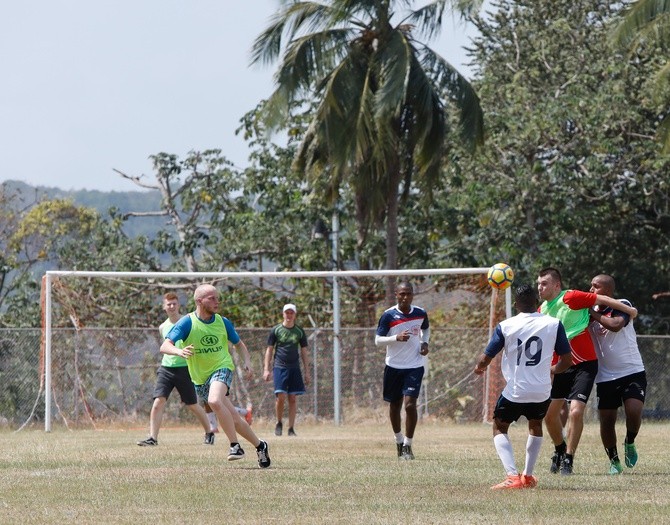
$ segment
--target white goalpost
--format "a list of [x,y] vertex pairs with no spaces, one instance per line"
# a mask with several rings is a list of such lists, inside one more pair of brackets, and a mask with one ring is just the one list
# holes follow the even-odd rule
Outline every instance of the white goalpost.
[[[419,278],[457,276],[485,276],[489,268],[480,268],[406,269],[399,270],[343,271],[262,271],[208,272],[116,272],[94,271],[46,271],[44,280],[43,343],[44,404],[44,430],[49,433],[52,428],[52,383],[53,373],[52,366],[54,307],[54,282],[62,278],[75,278],[137,279],[147,281],[151,279],[165,281],[181,279],[196,281],[229,279],[236,282],[242,279],[330,279],[332,283],[332,377],[333,420],[337,426],[342,422],[342,388],[341,379],[342,370],[341,325],[341,284],[356,278],[382,278],[386,277],[407,278]],[[488,336],[490,336],[495,325],[497,298],[498,292],[487,286],[490,291],[490,308],[488,314]],[[484,401],[482,409],[482,418],[486,420],[491,408],[489,401],[489,380],[486,375]],[[507,317],[511,316],[511,288],[505,291],[504,311]]]

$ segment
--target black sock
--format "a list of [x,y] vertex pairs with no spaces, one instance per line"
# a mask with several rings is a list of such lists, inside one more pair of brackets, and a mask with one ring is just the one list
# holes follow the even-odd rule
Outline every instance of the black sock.
[[627,432],[625,440],[625,443],[631,445],[629,444],[633,444],[637,433],[633,433]]
[[555,451],[560,454],[562,455],[565,454],[567,447],[567,446],[564,440],[560,445],[555,445]]
[[607,454],[611,462],[612,461],[619,461],[617,447],[615,446],[616,447],[609,448],[605,448]]

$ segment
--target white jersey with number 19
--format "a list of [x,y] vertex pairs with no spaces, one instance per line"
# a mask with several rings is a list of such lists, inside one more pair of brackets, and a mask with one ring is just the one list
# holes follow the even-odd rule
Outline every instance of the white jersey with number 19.
[[484,353],[492,358],[503,350],[501,369],[507,384],[501,394],[508,400],[519,403],[530,403],[543,402],[549,399],[551,390],[551,363],[554,350],[558,354],[570,353],[571,349],[562,323],[558,319],[539,313],[521,313],[498,324]]

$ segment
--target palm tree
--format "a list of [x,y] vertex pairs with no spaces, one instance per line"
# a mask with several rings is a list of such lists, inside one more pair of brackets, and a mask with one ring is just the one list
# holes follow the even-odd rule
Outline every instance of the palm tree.
[[282,122],[292,102],[307,99],[316,101],[310,124],[296,156],[296,166],[305,172],[310,180],[335,203],[342,184],[350,184],[356,203],[357,237],[359,247],[364,243],[369,228],[386,223],[386,268],[395,269],[398,264],[398,211],[402,197],[411,190],[413,177],[428,197],[439,177],[448,146],[452,108],[457,111],[461,138],[473,149],[483,141],[483,119],[478,97],[469,83],[453,66],[417,38],[432,39],[439,33],[445,11],[451,6],[465,15],[481,5],[477,0],[434,0],[415,10],[411,0],[335,0],[313,1],[283,0],[281,8],[264,32],[256,38],[252,51],[252,63],[273,63],[282,57],[275,79],[275,90],[267,102],[268,122],[276,125]]
[[[643,44],[652,45],[667,52],[670,47],[670,0],[637,0],[626,10],[620,23],[616,26],[612,36],[615,45],[633,51]],[[667,90],[670,85],[670,62],[665,54],[665,63],[656,74],[654,85],[654,94],[658,100],[667,95]],[[666,108],[665,117],[659,126],[658,136],[663,148],[664,153],[670,153],[670,108]]]

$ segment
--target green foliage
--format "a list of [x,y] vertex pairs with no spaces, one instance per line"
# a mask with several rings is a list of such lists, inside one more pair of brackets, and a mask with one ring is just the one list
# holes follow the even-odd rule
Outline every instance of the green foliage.
[[284,3],[265,31],[257,37],[252,54],[254,62],[272,63],[281,56],[275,89],[266,106],[266,120],[271,127],[279,127],[297,101],[304,97],[315,101],[315,107],[297,152],[296,167],[307,174],[310,184],[335,205],[341,203],[343,190],[352,194],[357,235],[357,250],[364,252],[370,230],[386,224],[386,268],[397,268],[399,263],[399,198],[405,198],[414,188],[412,178],[422,179],[423,196],[428,198],[440,175],[440,166],[451,139],[447,107],[459,113],[458,127],[465,142],[472,147],[482,142],[483,130],[479,100],[472,87],[450,64],[431,50],[420,37],[432,38],[441,29],[443,12],[452,7],[465,11],[480,3],[436,1],[414,10],[412,2],[382,2],[331,0],[320,4],[294,1]]
[[504,260],[515,268],[518,281],[533,282],[538,269],[547,265],[561,267],[569,287],[584,289],[596,272],[612,273],[618,280],[618,293],[634,301],[650,322],[669,313],[651,299],[652,292],[669,289],[670,233],[669,225],[668,162],[658,155],[658,147],[652,139],[657,117],[645,109],[642,85],[650,72],[649,64],[611,56],[607,37],[617,10],[610,2],[589,0],[543,2],[501,0],[490,20],[476,19],[482,35],[475,40],[471,53],[478,66],[476,85],[482,99],[488,131],[487,146],[482,156],[474,160],[455,154],[450,169],[450,190],[443,202],[443,213],[458,222],[450,226],[452,234],[463,236],[460,242],[442,244],[446,258],[485,265]]
[[[585,288],[593,274],[604,271],[617,277],[619,295],[629,297],[642,311],[641,331],[652,331],[670,318],[666,302],[651,299],[652,293],[670,290],[670,200],[668,196],[668,162],[653,139],[659,125],[659,102],[648,95],[647,85],[664,57],[644,49],[629,57],[612,53],[608,40],[621,8],[601,0],[499,1],[490,19],[473,18],[481,33],[469,51],[477,70],[475,86],[487,119],[488,146],[474,159],[466,146],[447,148],[421,119],[422,111],[441,100],[461,81],[418,38],[430,39],[439,28],[448,2],[434,2],[414,11],[410,2],[333,1],[326,4],[287,2],[255,46],[256,61],[282,59],[278,88],[273,97],[245,116],[240,129],[252,148],[249,168],[237,170],[218,150],[192,151],[183,158],[165,152],[153,155],[155,181],[149,184],[129,176],[146,190],[146,203],[121,203],[113,192],[109,203],[97,202],[98,214],[77,200],[96,196],[77,192],[73,200],[36,198],[32,203],[0,192],[0,310],[5,324],[21,325],[35,321],[38,307],[36,275],[46,268],[130,270],[320,270],[333,268],[330,241],[311,238],[314,221],[330,217],[336,201],[340,220],[338,267],[370,269],[389,267],[389,250],[398,249],[393,258],[399,267],[486,266],[502,260],[514,266],[518,282],[533,282],[538,268],[550,264],[562,268],[568,287]],[[270,296],[250,286],[227,292],[254,296],[254,307],[238,317],[254,325],[276,315],[276,304],[288,297],[313,306],[332,293],[328,282],[317,287],[294,283]],[[363,280],[347,280],[341,288],[348,311],[379,302],[386,291]],[[105,306],[76,314],[81,319],[97,315],[123,320],[123,292],[81,291],[72,300],[104,297]],[[148,292],[139,287],[126,299],[133,314],[147,320],[160,313],[155,304],[161,282]],[[438,100],[417,92],[410,103],[399,95],[401,70],[412,85],[428,87],[425,79],[441,72]],[[280,146],[268,139],[268,115],[281,105],[286,143]],[[444,130],[460,128],[464,116],[457,107],[445,103]],[[382,25],[391,4],[408,9],[408,23]],[[430,163],[439,158],[442,172],[431,178],[421,156],[430,151]],[[146,236],[131,235],[132,227],[155,224]],[[366,309],[359,322],[374,325],[376,312]],[[350,23],[360,14],[362,24]]]
[[657,131],[657,135],[662,146],[664,154],[670,154],[670,62],[667,57],[670,49],[670,3],[666,0],[636,0],[625,12],[610,36],[616,48],[621,49],[626,49],[635,56],[635,60],[652,60],[656,64],[646,90],[650,93],[657,103],[661,121]]
[[[3,279],[0,288],[0,307],[3,313],[0,325],[15,327],[34,327],[40,325],[40,275],[45,269],[52,268],[71,270],[155,270],[159,267],[154,255],[150,253],[147,239],[142,237],[130,239],[122,231],[123,221],[113,209],[109,219],[103,219],[96,210],[78,205],[69,200],[42,200],[21,205],[24,195],[7,190],[0,193],[0,198],[6,201],[0,220],[4,234]],[[63,302],[54,317],[54,326],[85,325],[94,317],[98,326],[122,326],[129,315],[135,315],[139,324],[155,303],[155,298],[143,292],[146,284],[129,291],[101,281],[82,282],[64,291]]]
[[83,239],[87,239],[95,227],[98,217],[97,213],[93,210],[76,206],[73,202],[66,200],[47,200],[41,202],[32,208],[22,217],[21,221],[9,242],[9,249],[16,252],[22,252],[29,261],[46,260],[56,248],[56,244],[62,245],[74,243],[78,243]]

